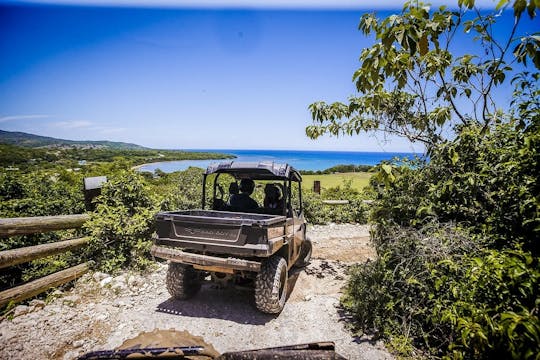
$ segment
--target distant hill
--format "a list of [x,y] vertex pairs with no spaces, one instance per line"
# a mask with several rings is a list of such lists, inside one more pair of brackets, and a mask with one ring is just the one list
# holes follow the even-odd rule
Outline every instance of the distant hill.
[[77,148],[103,148],[110,149],[133,150],[143,150],[148,148],[138,145],[130,143],[106,141],[79,141],[60,139],[42,136],[21,132],[12,132],[0,130],[0,143],[9,144],[27,147],[47,147],[51,148],[54,147]]

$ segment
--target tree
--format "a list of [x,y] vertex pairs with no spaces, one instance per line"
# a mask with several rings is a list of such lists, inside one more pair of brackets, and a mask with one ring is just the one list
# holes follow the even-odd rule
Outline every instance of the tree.
[[[501,37],[500,14],[512,5],[509,0],[500,0],[493,12],[485,13],[476,8],[473,0],[458,0],[459,10],[451,10],[443,6],[433,11],[430,6],[419,1],[406,2],[401,13],[381,20],[373,14],[362,15],[359,28],[366,35],[375,35],[376,44],[363,50],[360,57],[361,64],[352,77],[359,95],[349,97],[348,102],[327,103],[320,100],[308,106],[314,123],[306,128],[306,134],[313,140],[326,133],[336,136],[358,134],[362,132],[377,131],[405,137],[414,142],[419,141],[425,144],[429,152],[432,146],[445,139],[445,131],[454,124],[480,124],[486,131],[492,123],[508,120],[504,110],[495,101],[493,95],[495,89],[508,82],[509,75],[516,75],[516,69],[528,65],[528,60],[533,62],[537,74],[540,67],[540,33],[528,34],[517,34],[520,24],[527,15],[532,20],[540,6],[540,2],[533,0],[518,0],[513,3],[513,25],[509,28],[503,28],[505,35]],[[465,32],[476,45],[477,53],[456,56],[452,53],[456,40],[456,33]],[[528,80],[520,79],[521,95],[537,92],[539,75],[529,74]]]

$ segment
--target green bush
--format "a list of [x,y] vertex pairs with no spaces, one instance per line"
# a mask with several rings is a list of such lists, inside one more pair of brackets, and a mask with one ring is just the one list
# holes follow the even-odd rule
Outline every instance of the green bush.
[[354,268],[343,301],[359,328],[367,332],[374,332],[390,340],[390,346],[399,353],[416,357],[421,353],[426,357],[461,359],[515,358],[538,359],[539,349],[538,307],[540,303],[538,292],[539,285],[538,242],[540,227],[537,174],[538,165],[539,133],[533,126],[526,129],[509,122],[486,130],[476,126],[458,127],[456,140],[445,142],[433,149],[430,161],[397,168],[387,164],[381,165],[372,182],[377,198],[371,217],[375,224],[373,239],[378,255],[376,261]]
[[538,313],[539,300],[538,295],[540,275],[538,259],[521,250],[489,250],[481,248],[467,232],[452,225],[442,225],[434,223],[418,229],[388,226],[381,232],[377,233],[379,257],[375,261],[354,267],[342,303],[352,315],[356,325],[364,332],[375,333],[388,339],[390,347],[400,354],[416,357],[423,351],[425,356],[453,359],[488,359],[497,358],[534,359],[538,355],[540,332]]
[[436,220],[442,222],[455,221],[468,228],[472,233],[479,235],[497,249],[521,244],[538,255],[538,245],[536,240],[540,235],[540,202],[537,197],[540,190],[538,180],[540,137],[540,131],[522,132],[516,124],[499,124],[492,129],[487,131],[478,126],[460,127],[457,140],[444,142],[434,150],[429,163],[414,167],[391,168],[389,175],[383,168],[373,180],[378,182],[379,198],[373,214],[373,220],[380,224],[394,223],[406,226],[420,226],[427,221]]
[[438,269],[431,274],[436,280],[434,289],[438,295],[432,307],[430,319],[433,324],[451,329],[447,358],[491,359],[496,358],[529,359],[538,359],[540,352],[539,290],[540,276],[538,257],[534,258],[530,253],[519,250],[486,250],[477,256],[468,256],[461,261],[454,262],[449,260],[438,263]]
[[149,259],[149,250],[151,246],[151,237],[154,230],[153,226],[154,216],[159,209],[157,200],[153,198],[147,187],[145,187],[142,176],[131,171],[124,171],[110,177],[102,189],[102,193],[97,199],[96,209],[85,226],[92,239],[90,244],[86,249],[87,256],[97,261],[100,269],[107,272],[113,272],[123,267],[130,267],[143,269],[151,263]]
[[[352,181],[343,181],[343,186],[339,186],[323,190],[320,195],[308,190],[303,190],[303,198],[304,214],[308,223],[313,224],[342,223],[367,223],[369,207],[362,201],[366,199],[365,194],[359,192],[352,188]],[[322,200],[344,199],[349,200],[349,204],[339,205],[332,205],[324,204]]]
[[[25,217],[55,215],[76,214],[84,211],[84,206],[82,188],[82,175],[68,172],[62,169],[55,169],[46,171],[42,170],[29,173],[12,172],[0,174],[0,217]],[[61,267],[58,259],[46,259],[34,260],[28,264],[22,264],[0,270],[0,289],[5,289],[53,272]],[[61,231],[10,237],[3,239],[0,243],[0,251],[52,242],[80,235],[80,230]],[[61,263],[71,265],[77,263],[77,256],[66,255],[62,259]]]

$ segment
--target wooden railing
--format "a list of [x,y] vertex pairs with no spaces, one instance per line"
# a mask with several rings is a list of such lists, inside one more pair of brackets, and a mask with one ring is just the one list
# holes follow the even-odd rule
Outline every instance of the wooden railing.
[[[89,218],[88,214],[75,215],[48,216],[24,218],[6,218],[0,219],[0,238],[21,235],[39,233],[58,230],[80,228]],[[51,288],[64,284],[81,276],[90,269],[91,262],[86,262],[69,268],[35,280],[25,284],[0,292],[0,306],[13,302],[19,302],[39,294]],[[83,238],[72,239],[33,246],[8,250],[0,252],[0,269],[75,249],[81,248],[87,244],[90,238],[82,237]]]

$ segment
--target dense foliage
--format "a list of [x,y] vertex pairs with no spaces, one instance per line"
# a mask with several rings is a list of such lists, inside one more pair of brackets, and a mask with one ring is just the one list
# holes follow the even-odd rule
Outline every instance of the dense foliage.
[[81,168],[90,164],[109,162],[118,160],[122,160],[132,166],[149,162],[183,160],[225,159],[234,157],[231,155],[216,153],[200,152],[190,152],[175,150],[131,149],[95,148],[81,147],[74,147],[70,146],[46,148],[30,148],[7,144],[0,144],[0,167],[16,167],[22,170],[34,170],[46,167],[52,168],[58,166],[62,166],[66,168]]
[[[84,211],[84,206],[82,189],[82,174],[56,169],[56,171],[36,171],[30,174],[22,174],[18,172],[0,173],[0,217],[16,217],[53,215],[76,214]],[[42,260],[34,261],[27,265],[20,265],[0,270],[0,288],[6,288],[21,282],[35,278],[65,267],[77,260],[69,254],[52,258],[47,263]],[[30,246],[72,237],[77,235],[78,231],[63,231],[50,233],[11,237],[3,239],[0,243],[0,251],[25,246]]]
[[112,175],[102,189],[102,193],[96,200],[97,204],[96,209],[93,213],[91,219],[85,226],[92,238],[92,242],[85,250],[90,258],[98,262],[100,268],[105,271],[110,272],[117,270],[123,267],[145,267],[149,262],[148,252],[151,244],[151,237],[154,230],[152,226],[154,216],[159,209],[158,204],[145,185],[141,176],[131,171],[125,171]]
[[[304,214],[308,223],[313,224],[344,223],[366,223],[369,211],[369,208],[365,201],[370,196],[351,187],[351,181],[344,181],[342,185],[326,189],[322,189],[321,194],[317,194],[309,190],[303,190],[303,198]],[[342,205],[335,205],[325,204],[323,200],[339,200],[346,199],[350,203]]]
[[537,354],[540,331],[538,318],[540,267],[537,241],[540,229],[540,209],[537,178],[539,130],[520,131],[512,124],[500,124],[484,137],[478,136],[479,129],[474,126],[461,129],[460,136],[438,147],[429,163],[417,168],[391,168],[390,174],[383,171],[373,180],[378,189],[378,198],[372,216],[377,226],[373,236],[379,257],[376,261],[354,270],[344,303],[353,314],[359,326],[366,331],[373,331],[390,338],[397,351],[411,353],[411,344],[435,356],[443,355],[456,358],[487,359],[503,355],[507,358],[533,358]]
[[[518,34],[518,25],[526,16],[535,19],[538,1],[513,1],[514,26],[498,30],[500,13],[474,11],[474,0],[464,0],[457,11],[441,8],[434,10],[418,2],[407,2],[402,13],[381,20],[372,15],[364,15],[359,28],[366,34],[375,35],[376,43],[362,51],[361,66],[353,77],[360,95],[350,98],[348,104],[319,102],[310,106],[315,124],[307,128],[308,135],[315,138],[323,134],[357,134],[362,131],[380,130],[426,143],[430,162],[416,160],[398,167],[382,163],[371,182],[377,198],[372,216],[374,224],[373,238],[378,255],[377,260],[353,269],[343,302],[358,329],[383,336],[397,353],[403,356],[456,359],[489,359],[493,358],[540,359],[539,290],[540,271],[538,241],[540,229],[540,205],[538,179],[540,140],[540,104],[539,99],[540,39],[537,34]],[[455,57],[452,52],[456,31],[464,31],[477,46],[478,52]],[[512,100],[503,112],[492,96],[494,88],[509,83],[515,86]],[[518,72],[511,67],[532,62],[533,72]],[[504,11],[511,3],[501,0],[497,6]]]
[[315,175],[328,174],[336,173],[359,172],[369,172],[373,170],[374,166],[368,165],[356,165],[351,164],[347,165],[338,165],[328,168],[324,170],[300,170],[301,174],[306,175]]
[[[361,66],[354,72],[353,79],[358,93],[350,96],[347,102],[336,102],[329,104],[323,101],[313,103],[309,106],[314,124],[306,128],[306,135],[315,139],[325,134],[338,135],[356,135],[362,132],[380,131],[424,143],[428,150],[452,133],[449,128],[457,122],[464,125],[473,123],[486,127],[500,120],[504,115],[494,95],[497,89],[507,85],[513,73],[521,71],[520,63],[525,64],[530,61],[540,69],[539,34],[522,32],[521,24],[527,23],[533,28],[538,25],[535,16],[540,4],[533,0],[513,0],[514,21],[509,24],[501,21],[501,11],[510,14],[511,1],[499,0],[496,11],[482,11],[474,7],[474,0],[459,0],[459,9],[451,9],[444,6],[432,10],[428,4],[418,1],[406,1],[402,12],[380,20],[375,14],[366,13],[362,17],[358,28],[363,34],[374,37],[376,43],[363,49],[360,56]],[[457,33],[465,33],[466,37],[456,38]],[[463,54],[463,47],[473,52]]]

